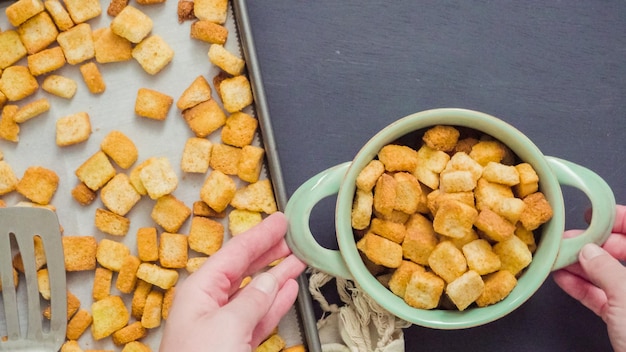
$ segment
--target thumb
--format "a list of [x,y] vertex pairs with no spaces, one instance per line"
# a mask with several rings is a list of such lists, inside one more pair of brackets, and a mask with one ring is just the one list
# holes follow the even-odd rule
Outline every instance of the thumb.
[[614,258],[607,252],[596,244],[591,243],[585,245],[581,250],[579,257],[579,261],[587,275],[589,280],[605,292],[610,303],[616,305],[626,308],[626,268],[618,260]]

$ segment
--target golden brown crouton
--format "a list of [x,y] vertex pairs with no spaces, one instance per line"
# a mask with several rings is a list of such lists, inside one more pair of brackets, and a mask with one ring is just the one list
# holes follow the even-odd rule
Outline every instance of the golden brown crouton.
[[19,182],[16,184],[16,191],[35,203],[44,205],[48,204],[57,190],[59,179],[58,175],[52,170],[37,166],[32,166],[27,168]]
[[223,45],[219,44],[212,44],[209,49],[208,54],[209,59],[211,63],[220,68],[226,72],[234,76],[242,74],[245,66],[245,61],[226,49]]
[[426,269],[424,267],[411,261],[403,260],[401,264],[393,273],[389,281],[388,287],[391,291],[398,296],[404,298],[405,294],[406,287],[415,271],[423,271]]
[[60,352],[83,352],[85,351],[81,348],[76,340],[67,340],[61,347]]
[[94,270],[96,267],[96,262],[97,240],[92,236],[63,236],[62,240],[66,271],[75,271]]
[[95,340],[99,340],[108,336],[127,325],[130,315],[121,297],[119,296],[109,296],[101,300],[94,302],[91,307],[93,317],[93,321],[91,327],[92,335]]
[[10,66],[18,61],[22,58],[26,56],[27,52],[18,35],[17,31],[13,30],[6,30],[0,33],[0,69],[4,69]]
[[120,292],[125,293],[130,293],[134,289],[137,280],[136,273],[139,266],[141,262],[138,258],[132,255],[127,255],[124,260],[117,277],[116,283],[116,287]]
[[455,127],[442,125],[438,125],[428,129],[423,135],[422,139],[428,147],[433,149],[447,152],[453,150],[457,144],[460,133]]
[[169,194],[170,195],[165,195],[157,199],[151,213],[151,218],[168,232],[176,232],[178,230],[191,214],[191,209],[173,195]]
[[0,195],[3,195],[13,191],[19,181],[12,168],[5,160],[0,160]]
[[507,239],[514,235],[515,230],[515,226],[507,220],[489,209],[484,209],[479,212],[474,224],[477,229],[481,230],[485,236],[494,241],[499,242]]
[[8,20],[15,28],[30,18],[43,11],[44,7],[42,2],[38,0],[20,0],[13,3],[6,8],[5,12]]
[[428,260],[428,264],[433,271],[434,272],[448,283],[453,281],[467,271],[467,262],[462,252],[449,241],[441,241],[431,253]]
[[94,223],[96,227],[101,231],[108,234],[115,236],[125,236],[129,229],[130,225],[130,220],[123,216],[114,213],[105,209],[97,208],[95,212],[95,216]]
[[88,205],[92,203],[95,199],[97,197],[97,193],[88,188],[83,182],[79,182],[72,190],[71,193],[73,198],[82,205]]
[[142,280],[146,282],[157,286],[163,289],[168,289],[175,285],[177,281],[179,276],[177,271],[172,269],[163,268],[154,264],[146,263],[141,263],[137,272],[137,277]]
[[131,53],[133,57],[147,73],[153,75],[161,71],[165,66],[171,62],[174,56],[174,50],[165,42],[163,38],[157,35],[153,35],[143,40],[134,47]]
[[240,111],[249,105],[253,102],[253,97],[251,87],[247,77],[243,75],[239,75],[231,78],[227,78],[220,82],[219,87],[219,93],[225,110],[231,113]]
[[92,129],[89,115],[85,112],[80,112],[59,118],[56,122],[56,144],[62,147],[77,144],[86,141],[90,136],[92,132]]
[[378,158],[384,165],[386,171],[391,172],[400,171],[413,172],[417,165],[417,152],[413,149],[409,147],[401,145],[390,144],[385,146],[378,152]]
[[117,174],[115,169],[104,152],[98,151],[82,164],[75,172],[76,176],[88,187],[95,192]]
[[[191,24],[190,34],[191,38],[197,39],[206,42],[213,44],[219,44],[223,45],[226,41],[228,36],[228,29],[221,25],[210,21],[204,20],[198,20]],[[179,4],[182,2],[189,3],[186,1],[180,1]]]
[[46,0],[44,3],[45,10],[49,13],[55,24],[60,31],[64,31],[69,29],[75,25],[69,14],[61,2],[57,0]]
[[19,140],[19,135],[20,129],[19,125],[15,122],[14,117],[19,110],[19,107],[16,105],[7,105],[2,108],[2,113],[0,116],[0,138],[13,142],[17,143]]
[[96,30],[93,32],[94,42],[95,58],[98,63],[106,63],[126,61],[132,59],[132,45],[130,41],[114,33],[113,32],[110,27],[104,27]]
[[539,178],[534,169],[530,164],[526,163],[521,163],[515,166],[518,172],[519,176],[519,183],[513,187],[515,193],[518,197],[522,198],[537,191]]
[[213,170],[205,180],[200,191],[200,198],[212,209],[218,212],[221,212],[225,210],[233,198],[236,192],[236,185],[234,180],[229,176],[218,170]]
[[5,68],[0,77],[0,90],[6,97],[10,101],[15,101],[23,99],[33,94],[38,90],[39,86],[38,82],[30,72],[28,67],[16,65]]
[[371,191],[365,191],[357,188],[353,202],[351,213],[351,223],[353,228],[359,230],[366,229],[369,225],[371,220],[374,197]]
[[130,255],[130,251],[128,247],[122,243],[104,238],[98,244],[96,255],[97,260],[100,265],[112,271],[119,272],[123,265],[126,258],[126,256]]
[[115,344],[119,346],[127,344],[140,339],[147,335],[147,329],[141,325],[141,321],[136,321],[117,331],[112,334],[112,339]]
[[73,21],[77,24],[85,22],[100,15],[102,11],[99,0],[64,0],[65,5]]
[[153,22],[150,17],[135,7],[131,6],[125,6],[115,18],[111,21],[110,28],[115,34],[126,39],[135,44],[140,43],[145,38],[146,38],[153,28]]
[[112,283],[113,271],[103,267],[96,267],[95,271],[92,292],[92,297],[94,301],[100,300],[109,296]]
[[75,65],[95,57],[95,52],[91,28],[88,23],[80,23],[64,32],[61,32],[57,37],[57,41],[63,50],[66,59],[69,64]]
[[378,178],[375,186],[374,193],[373,208],[379,213],[385,215],[390,215],[393,211],[395,207],[396,191],[396,186],[397,182],[394,177],[386,173],[385,173]]
[[232,198],[230,204],[235,208],[240,209],[244,209],[252,211],[263,212],[267,214],[271,214],[277,211],[277,207],[272,185],[269,179],[264,179],[248,185],[237,190]]
[[497,141],[493,140],[481,140],[476,144],[472,146],[472,151],[468,154],[481,165],[486,166],[490,161],[500,163],[506,154],[506,147],[501,143]]
[[397,268],[402,262],[402,248],[399,244],[382,237],[370,232],[368,232],[364,237],[357,242],[357,248],[370,260],[375,264],[384,266],[388,268]]
[[235,236],[248,230],[261,222],[263,218],[260,212],[255,212],[246,210],[238,209],[232,209],[228,215],[228,228],[231,236]]
[[480,275],[476,272],[472,270],[469,270],[446,286],[446,293],[447,295],[455,305],[459,311],[463,311],[479,297],[483,293],[484,287],[484,283]]
[[367,192],[370,192],[374,187],[378,179],[385,171],[385,166],[379,159],[374,159],[367,164],[358,174],[356,180],[356,184],[357,188]]
[[43,113],[49,110],[50,106],[49,102],[46,98],[42,98],[33,101],[23,106],[17,111],[13,117],[13,120],[17,123],[22,123]]
[[425,204],[419,204],[425,199],[422,196],[422,189],[417,179],[412,174],[405,172],[396,172],[393,176],[396,181],[396,197],[394,203],[394,209],[408,214],[412,214],[416,212],[421,208],[425,206]]
[[228,0],[194,0],[194,13],[196,17],[202,20],[206,20],[220,24],[224,23],[226,20],[228,5]]
[[375,234],[381,236],[390,240],[397,243],[402,243],[405,237],[407,230],[403,223],[396,223],[389,221],[382,220],[377,218],[372,218],[370,226],[370,231]]
[[440,204],[433,221],[433,225],[436,232],[445,236],[455,238],[460,238],[465,236],[471,231],[478,214],[476,209],[462,202],[453,200],[447,200]]
[[417,152],[417,165],[413,172],[419,181],[432,189],[435,189],[439,187],[439,175],[444,169],[451,157],[447,153],[433,149],[424,144]]
[[111,0],[108,7],[107,8],[107,14],[112,17],[116,17],[128,4],[130,0]]
[[68,99],[72,98],[75,94],[77,90],[77,83],[73,79],[57,75],[50,75],[45,78],[42,84],[42,89],[47,92],[63,98]]
[[523,200],[525,205],[524,209],[519,218],[520,221],[526,229],[533,231],[552,218],[553,214],[552,208],[542,192],[536,192],[527,196]]
[[134,318],[140,320],[142,316],[146,301],[148,295],[152,289],[153,285],[141,279],[138,279],[131,303],[131,313]]
[[212,92],[209,84],[203,75],[199,75],[201,76],[196,77],[189,87],[187,87],[177,101],[176,105],[179,110],[183,111],[193,107],[203,102],[210,100]]
[[238,166],[239,160],[241,156],[241,148],[239,148],[228,145],[218,143],[213,145],[211,153],[211,157],[209,162],[209,166],[215,170],[218,170],[228,175],[236,175],[238,170]]
[[17,30],[21,40],[29,54],[35,54],[47,47],[55,41],[59,33],[54,23],[47,12],[44,11],[32,17],[20,25]]
[[172,97],[157,91],[146,88],[140,88],[137,93],[135,104],[135,113],[140,116],[158,120],[165,120],[167,116],[173,101]]
[[454,170],[448,171],[444,170],[440,175],[439,189],[445,193],[450,193],[467,192],[471,191],[476,187],[477,181],[473,176],[471,172],[466,170]]
[[158,260],[158,247],[157,232],[156,228],[152,227],[144,227],[138,229],[136,235],[138,258],[143,262],[150,262]]
[[152,351],[149,346],[145,344],[138,341],[132,341],[125,345],[123,349],[122,348],[122,352],[152,352]]
[[525,243],[516,236],[512,236],[512,237],[504,241],[496,243],[493,247],[493,251],[500,257],[501,263],[501,270],[505,270],[516,276],[532,262],[532,254]]
[[485,275],[496,271],[500,269],[501,263],[500,259],[497,254],[494,253],[489,242],[483,239],[477,239],[466,244],[462,247],[462,251],[466,259],[469,269],[474,271],[481,275]]
[[428,258],[438,243],[438,240],[430,220],[421,214],[412,214],[406,224],[406,234],[402,244],[403,255],[405,258],[422,265],[428,265]]
[[484,288],[483,292],[476,300],[477,307],[484,307],[499,302],[508,296],[509,294],[517,284],[517,280],[514,275],[506,270],[502,270],[486,276],[484,277]]
[[101,150],[115,162],[119,166],[124,169],[129,168],[138,159],[138,151],[136,146],[132,140],[120,131],[114,130],[109,132],[102,141],[100,145]]
[[61,48],[57,46],[49,49],[45,49],[33,54],[28,56],[27,59],[28,68],[33,76],[37,76],[54,71],[64,66],[66,62],[65,57]]
[[166,157],[155,157],[157,158],[152,158],[144,165],[142,167],[139,173],[139,177],[143,186],[146,190],[151,199],[157,199],[174,191],[178,185],[178,178],[169,161]]
[[237,168],[237,176],[243,181],[251,183],[254,183],[258,181],[260,176],[263,165],[263,159],[265,155],[265,150],[261,147],[250,145],[246,145],[241,148],[240,156]]
[[192,220],[188,238],[190,248],[195,251],[203,254],[212,255],[220,249],[224,240],[224,226],[220,223],[209,218],[199,217],[195,216]]
[[78,340],[86,330],[90,326],[92,322],[92,317],[88,310],[83,309],[79,309],[69,321],[67,325],[66,336],[68,340]]
[[118,173],[100,190],[100,197],[103,203],[109,210],[118,215],[122,216],[126,215],[141,198],[139,194],[131,184],[128,176],[122,173]]
[[222,141],[226,144],[237,147],[243,147],[252,143],[258,124],[257,119],[243,112],[235,112],[226,119],[225,124],[221,132]]
[[413,273],[409,282],[406,287],[405,292],[404,299],[406,303],[413,307],[421,309],[432,309],[437,307],[439,303],[445,285],[444,280],[431,272],[427,271],[416,270]]
[[99,94],[103,93],[106,89],[106,85],[100,72],[97,65],[93,62],[88,62],[88,63],[81,65],[79,69],[84,81],[87,86],[88,90],[93,94]]
[[196,137],[204,138],[224,125],[226,121],[226,116],[223,110],[215,100],[211,99],[199,103],[188,109],[183,112],[183,117],[191,130],[193,131]]
[[174,298],[176,290],[175,286],[166,290],[163,295],[162,310],[161,314],[163,319],[168,319],[170,310],[173,303]]
[[147,296],[141,321],[142,326],[147,329],[151,329],[160,326],[162,318],[162,312],[163,292],[156,290],[152,290]]
[[188,257],[188,239],[186,235],[165,232],[161,234],[159,242],[159,261],[162,267],[167,268],[183,268],[186,266]]

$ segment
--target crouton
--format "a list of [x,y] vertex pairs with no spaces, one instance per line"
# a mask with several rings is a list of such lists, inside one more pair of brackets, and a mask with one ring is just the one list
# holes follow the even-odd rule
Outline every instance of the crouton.
[[476,272],[472,270],[469,270],[459,277],[447,285],[445,290],[447,295],[455,305],[459,311],[463,311],[468,307],[483,293],[484,287],[484,283],[480,275]]
[[128,4],[130,0],[111,0],[108,7],[107,8],[107,14],[112,17],[116,17]]
[[[14,64],[27,55],[27,51],[25,47],[21,41],[18,33],[14,30],[6,30],[1,32],[0,33],[0,69],[4,69]],[[31,0],[36,1],[38,0]]]
[[356,184],[357,188],[367,192],[371,191],[374,187],[378,179],[385,171],[385,166],[379,159],[374,159],[367,164],[358,174],[356,180]]
[[360,189],[357,189],[354,198],[351,213],[351,223],[353,228],[359,230],[366,229],[369,225],[371,220],[373,203],[374,198],[371,191],[364,191]]
[[121,268],[118,274],[116,282],[116,287],[120,292],[125,293],[130,293],[134,289],[137,280],[136,273],[139,266],[141,262],[139,258],[133,255],[127,255],[124,260]]
[[431,272],[427,271],[416,270],[413,273],[405,289],[404,300],[407,304],[415,308],[424,309],[432,309],[437,307],[439,303],[445,285],[444,280]]
[[412,275],[415,271],[425,271],[424,267],[411,261],[403,260],[401,264],[393,273],[389,281],[388,286],[391,291],[399,297],[404,298],[407,285],[411,279]]
[[151,218],[164,229],[169,232],[176,232],[178,230],[191,214],[191,209],[184,204],[185,203],[170,194],[157,198],[151,213]]
[[388,239],[394,242],[398,243],[402,243],[405,237],[407,230],[404,224],[387,221],[376,218],[372,218],[370,226],[370,231],[375,234]]
[[140,339],[146,336],[148,331],[145,327],[144,328],[139,320],[128,325],[121,329],[116,331],[111,335],[113,341],[116,345],[121,346],[132,342]]
[[101,150],[115,162],[119,166],[124,169],[127,169],[135,163],[138,157],[138,149],[132,140],[123,133],[114,129],[113,131],[109,132],[102,141],[100,145]]
[[230,204],[235,208],[240,209],[244,209],[252,211],[263,212],[267,214],[271,214],[277,211],[277,207],[272,185],[269,179],[264,179],[248,185],[237,190],[232,198]]
[[19,107],[16,105],[7,105],[2,108],[2,113],[0,116],[0,138],[13,142],[17,143],[19,140],[19,135],[20,129],[19,125],[15,122],[14,117],[17,113],[19,111]]
[[25,98],[35,93],[38,89],[39,85],[35,77],[30,72],[28,67],[16,65],[5,68],[0,77],[0,90],[6,97],[10,101],[17,101]]
[[72,190],[71,193],[72,197],[80,204],[84,206],[91,204],[95,199],[97,197],[97,193],[87,187],[83,182],[79,182]]
[[186,235],[166,232],[161,234],[159,242],[159,261],[162,267],[175,269],[186,267],[188,256],[187,246],[188,248],[188,239]]
[[228,37],[228,29],[222,25],[206,20],[198,20],[191,24],[190,34],[191,38],[197,39],[206,42],[213,44],[219,44],[224,45]]
[[94,62],[88,62],[88,63],[81,65],[79,69],[84,81],[87,86],[88,90],[93,94],[99,94],[103,93],[106,89],[106,85],[100,72],[97,66]]
[[381,148],[381,149],[378,153],[378,158],[384,165],[386,171],[391,172],[400,171],[413,172],[417,165],[417,152],[413,149],[407,146],[391,144],[388,144]]
[[224,240],[224,226],[220,223],[211,219],[202,217],[194,217],[192,220],[188,238],[189,246],[194,251],[208,255],[211,255],[221,248]]
[[73,145],[86,141],[90,136],[92,132],[90,117],[86,112],[80,112],[59,118],[56,122],[56,144],[61,147]]
[[44,205],[48,204],[56,192],[59,182],[59,176],[52,170],[37,166],[31,166],[26,169],[22,177],[16,186],[17,192],[35,203]]
[[102,11],[99,0],[64,0],[65,5],[74,23],[79,24],[87,21],[100,15]]
[[532,254],[526,244],[516,236],[511,236],[511,237],[503,241],[496,243],[493,247],[493,251],[500,257],[501,263],[501,270],[505,270],[516,276],[532,262]]
[[[152,352],[151,348],[147,345],[138,341],[133,341],[128,343],[123,347],[122,352]],[[166,1],[164,0],[158,0],[161,1]]]
[[223,144],[218,143],[213,145],[211,153],[211,157],[209,162],[209,166],[215,170],[218,170],[228,175],[236,175],[238,170],[238,166],[239,160],[241,156],[241,148],[239,148]]
[[502,161],[502,160],[506,154],[506,148],[501,142],[493,140],[480,140],[477,144],[473,145],[469,155],[471,157],[484,167],[490,162],[494,162],[498,163]]
[[237,191],[235,181],[229,176],[218,170],[213,170],[205,180],[200,191],[200,198],[212,209],[218,212],[223,212],[229,204]]
[[143,40],[132,49],[132,56],[148,74],[154,75],[161,71],[165,66],[171,62],[174,56],[174,52],[168,44],[163,39],[163,38],[157,35],[153,35]]
[[149,162],[141,168],[139,175],[142,184],[150,198],[157,199],[174,191],[178,185],[178,178],[171,165],[168,159],[164,157],[157,157],[155,158],[151,158]]
[[220,68],[226,72],[234,76],[242,74],[245,66],[245,61],[226,49],[220,44],[212,44],[209,49],[208,54],[209,59],[211,63]]
[[20,25],[17,30],[21,40],[24,46],[27,50],[28,54],[35,54],[49,46],[50,44],[54,43],[59,33],[54,23],[47,12],[44,11],[32,17]]
[[252,143],[258,124],[257,119],[243,112],[235,112],[226,119],[225,124],[221,132],[222,141],[226,144],[237,147],[243,147]]
[[168,289],[164,291],[163,298],[161,315],[164,320],[168,319],[170,310],[173,303],[174,298],[176,290],[175,286]]
[[141,279],[138,278],[136,286],[131,302],[131,314],[135,319],[140,320],[142,316],[148,294],[151,292],[153,286],[152,284]]
[[216,23],[221,24],[225,22],[226,20],[228,5],[228,0],[194,0],[194,12],[195,16],[201,20],[205,20]]
[[42,84],[42,89],[47,92],[66,99],[71,99],[75,94],[77,90],[77,83],[73,79],[57,75],[50,75],[45,78]]
[[96,227],[101,231],[108,234],[115,236],[125,236],[129,230],[130,224],[130,220],[123,216],[114,213],[105,209],[97,208],[95,212],[95,216],[94,223]]
[[177,108],[183,111],[190,108],[195,106],[203,102],[210,100],[212,92],[209,84],[204,77],[201,75],[196,77],[189,87],[187,87],[179,98],[176,103]]
[[250,183],[254,183],[258,181],[260,176],[263,165],[263,159],[265,155],[265,150],[261,147],[250,145],[245,145],[241,150],[239,160],[237,167],[237,176],[243,181]]
[[478,307],[483,307],[497,303],[506,298],[517,284],[517,280],[514,275],[506,270],[501,270],[484,277],[484,287],[483,292],[475,301]]
[[193,137],[186,141],[181,160],[181,168],[184,172],[197,173],[206,173],[209,167],[209,161],[211,156],[212,144],[208,139]]
[[123,265],[126,258],[126,256],[130,255],[130,249],[125,245],[123,243],[107,239],[102,239],[98,244],[96,255],[97,262],[102,266],[110,270],[115,272],[119,272]]
[[436,232],[445,236],[455,238],[460,238],[465,236],[471,231],[478,214],[476,209],[460,201],[448,200],[440,204],[433,221],[433,226]]
[[538,189],[538,183],[539,179],[534,168],[530,164],[526,163],[521,163],[515,166],[515,167],[518,172],[519,178],[519,183],[513,187],[513,189],[518,197],[523,198],[530,194],[535,193]]
[[138,229],[136,234],[137,250],[139,259],[143,262],[152,262],[158,260],[159,256],[158,251],[158,247],[157,232],[156,228],[152,227],[143,227]]
[[536,192],[523,198],[524,204],[525,204],[523,212],[521,214],[519,219],[525,228],[532,231],[548,221],[552,218],[553,212],[552,208],[542,192]]
[[40,0],[20,0],[13,3],[6,8],[5,12],[8,20],[14,27],[18,27],[18,26],[37,14],[45,10],[43,4]]
[[238,209],[234,209],[229,212],[228,217],[228,228],[231,236],[235,236],[248,230],[261,222],[263,218],[260,212],[256,212],[245,210]]
[[390,175],[385,173],[379,177],[376,183],[374,191],[374,196],[373,205],[375,210],[380,213],[384,215],[389,215],[393,211],[395,206],[396,192],[396,186],[397,182],[394,177]]
[[113,271],[103,267],[97,267],[95,270],[92,291],[92,297],[94,301],[98,301],[109,296],[112,283]]
[[477,229],[481,230],[486,237],[497,242],[503,241],[514,235],[515,229],[515,225],[489,209],[484,209],[479,212],[474,224]]
[[140,88],[137,93],[135,104],[135,113],[140,116],[157,120],[165,120],[173,103],[173,99],[172,97],[157,91],[146,88]]
[[375,264],[384,266],[388,268],[397,268],[402,262],[402,248],[399,244],[370,232],[368,232],[364,237],[357,242],[357,248],[370,260]]
[[405,172],[396,172],[393,176],[396,181],[396,197],[394,203],[394,209],[408,214],[412,214],[416,212],[420,209],[420,202],[423,200],[422,195],[422,189],[418,181],[412,174]]
[[30,71],[33,76],[37,76],[45,74],[51,72],[65,66],[66,60],[62,50],[60,47],[52,47],[54,48],[46,49],[42,50],[27,57],[27,64]]
[[243,75],[239,75],[231,78],[227,78],[220,82],[219,87],[219,93],[225,110],[231,113],[240,111],[249,105],[253,102],[253,97],[251,87],[247,77]]
[[32,101],[18,109],[12,119],[17,123],[22,123],[40,115],[41,114],[48,111],[50,108],[50,104],[46,98],[43,98]]
[[188,109],[183,112],[183,117],[189,127],[195,135],[196,137],[203,138],[222,127],[226,122],[226,116],[223,110],[215,100],[211,99],[199,103]]
[[62,49],[68,63],[73,65],[81,63],[94,57],[95,55],[95,50],[93,41],[91,28],[88,23],[81,23],[61,33],[57,37],[57,41]]
[[428,129],[424,134],[422,138],[426,145],[431,148],[437,150],[446,152],[451,151],[454,149],[458,141],[460,134],[459,130],[452,126],[438,125]]
[[420,214],[412,214],[406,224],[406,234],[402,243],[403,257],[421,265],[428,265],[428,258],[439,242],[432,225],[432,222],[424,216]]
[[432,271],[434,272],[448,283],[453,281],[467,271],[467,262],[461,250],[460,250],[449,241],[443,241],[438,243],[431,253],[428,259],[428,264]]
[[101,300],[94,302],[91,307],[93,317],[93,321],[91,327],[92,335],[95,340],[99,340],[109,336],[114,332],[126,326],[129,320],[130,315],[121,297],[119,296],[109,296]]
[[272,334],[264,341],[258,346],[255,352],[276,352],[283,351],[283,349],[286,345],[286,343],[282,337],[278,333]]
[[172,269],[163,268],[154,264],[148,263],[141,263],[137,272],[137,277],[142,280],[166,290],[174,286],[178,278],[178,273],[176,270]]
[[477,181],[473,176],[471,172],[466,170],[453,170],[451,171],[443,171],[440,175],[439,189],[443,192],[448,193],[467,192],[472,191],[476,187]]
[[462,251],[466,259],[469,269],[474,271],[481,275],[485,275],[496,271],[500,269],[501,263],[500,259],[497,254],[494,253],[490,244],[485,239],[477,239],[466,244],[462,247]]
[[94,270],[96,267],[97,240],[92,236],[63,236],[62,241],[65,264],[65,269],[70,272],[77,271]]
[[473,178],[475,183],[482,176],[483,170],[483,166],[473,159],[465,152],[456,152],[450,159],[446,165],[443,171],[463,170],[471,172]]
[[424,144],[417,152],[416,156],[417,160],[416,168],[412,171],[418,179],[421,182],[433,190],[439,187],[439,175],[444,169],[451,157],[447,153],[433,149]]
[[74,26],[74,23],[66,9],[59,0],[46,0],[44,3],[44,7],[49,14],[53,20],[55,24],[60,31],[65,31],[69,29]]
[[103,63],[120,62],[130,60],[132,57],[132,45],[130,41],[114,33],[110,27],[103,27],[94,31],[93,35],[95,58],[98,63]]
[[110,27],[114,34],[124,38],[131,42],[136,44],[144,40],[152,30],[153,26],[153,22],[150,17],[135,7],[131,6],[125,6],[115,18],[111,22]]
[[0,160],[0,196],[12,192],[15,188],[18,182],[19,181],[12,168],[5,160]]
[[78,340],[91,324],[93,319],[90,313],[85,309],[79,309],[74,315],[67,323],[66,338],[69,340]]

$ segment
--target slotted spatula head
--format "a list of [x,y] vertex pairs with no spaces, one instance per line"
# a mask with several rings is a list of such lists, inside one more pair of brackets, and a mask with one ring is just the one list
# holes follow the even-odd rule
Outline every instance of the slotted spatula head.
[[[56,214],[49,209],[26,207],[0,208],[0,279],[2,283],[2,307],[4,311],[4,321],[6,328],[0,339],[0,351],[58,351],[64,341],[67,327],[67,304],[65,266],[60,228]],[[37,235],[40,239],[45,252],[50,288],[50,298],[51,318],[49,323],[44,321],[38,284],[34,239]],[[22,257],[24,272],[24,280],[19,283],[18,288],[25,284],[25,301],[18,293],[24,290],[18,290],[14,285],[12,256],[15,252],[15,243]]]

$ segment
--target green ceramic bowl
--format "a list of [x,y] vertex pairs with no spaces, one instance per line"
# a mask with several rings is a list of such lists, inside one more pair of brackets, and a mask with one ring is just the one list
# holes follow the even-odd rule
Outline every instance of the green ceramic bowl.
[[[407,321],[422,326],[440,329],[459,329],[482,325],[503,317],[517,308],[533,295],[552,271],[576,262],[578,253],[583,245],[590,242],[603,243],[611,233],[615,214],[615,198],[609,186],[595,173],[579,165],[553,157],[544,156],[534,143],[514,127],[499,119],[484,113],[468,110],[447,108],[419,112],[400,119],[383,129],[366,143],[352,161],[330,168],[313,177],[302,185],[293,195],[286,206],[285,212],[289,220],[287,240],[294,254],[311,266],[335,276],[354,280],[367,294],[388,311]],[[444,310],[424,310],[411,307],[385,287],[369,272],[359,255],[351,226],[351,210],[355,189],[355,180],[358,174],[377,154],[382,147],[413,131],[420,130],[435,125],[449,125],[470,127],[492,136],[504,143],[522,160],[531,164],[540,178],[540,188],[553,208],[554,214],[552,219],[542,226],[533,261],[519,279],[516,287],[502,302],[483,308],[471,307],[464,311]],[[594,216],[588,228],[579,237],[563,239],[565,208],[561,189],[562,185],[572,186],[584,192],[591,202]],[[336,193],[337,197],[335,213],[336,234],[339,250],[327,249],[318,244],[310,230],[309,221],[311,210],[320,200]]]

